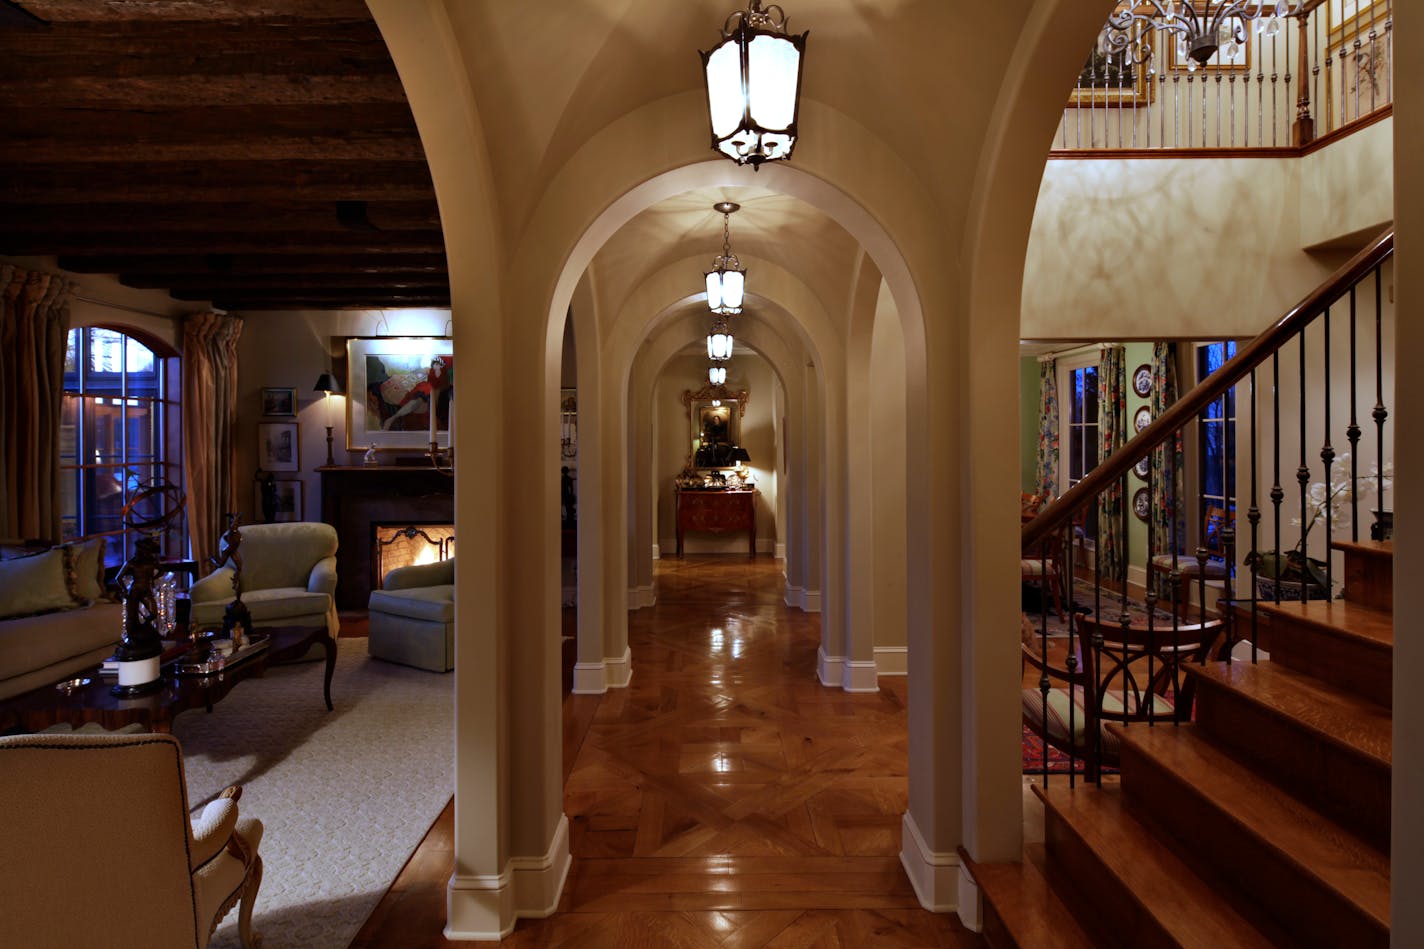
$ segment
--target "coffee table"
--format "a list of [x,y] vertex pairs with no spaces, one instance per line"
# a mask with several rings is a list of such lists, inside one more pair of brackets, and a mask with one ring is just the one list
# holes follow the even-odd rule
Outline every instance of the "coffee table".
[[136,722],[153,732],[169,733],[174,718],[183,711],[204,706],[209,711],[241,681],[263,675],[271,662],[301,657],[317,642],[325,649],[324,698],[328,711],[333,710],[330,691],[336,656],[335,642],[324,625],[316,626],[264,627],[253,631],[269,636],[269,648],[246,660],[215,673],[202,676],[177,676],[169,669],[164,671],[162,688],[136,697],[118,697],[111,693],[115,678],[102,676],[97,665],[79,675],[93,680],[88,684],[66,692],[51,684],[0,702],[0,727],[16,727],[26,732],[36,732],[64,722],[76,727],[94,721],[110,731]]

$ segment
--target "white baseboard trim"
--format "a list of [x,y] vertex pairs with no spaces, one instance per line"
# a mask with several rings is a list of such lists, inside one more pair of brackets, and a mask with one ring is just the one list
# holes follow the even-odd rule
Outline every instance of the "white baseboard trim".
[[516,921],[513,889],[510,883],[510,871],[507,866],[503,873],[496,875],[467,875],[453,874],[447,885],[447,922],[442,932],[447,940],[496,941],[511,933]]
[[773,552],[775,559],[784,561],[786,558],[786,546],[784,543],[778,542],[774,544]]
[[660,545],[655,542],[652,546],[652,559],[657,560],[661,559],[660,549]]
[[612,658],[605,658],[607,688],[625,688],[629,685],[631,678],[631,647],[625,647],[625,651],[620,657]]
[[799,587],[794,586],[787,584],[784,595],[784,601],[787,606],[793,608],[803,608],[803,595],[804,591]]
[[904,676],[908,674],[908,664],[907,647],[899,646],[876,646],[874,650],[876,668],[879,676]]
[[843,667],[842,688],[848,692],[878,692],[877,665],[874,660],[845,660]]
[[820,591],[805,590],[802,594],[803,603],[802,608],[805,612],[816,613],[821,613],[821,595]]
[[545,854],[537,857],[514,857],[509,860],[516,918],[546,918],[556,911],[571,864],[571,856],[567,815],[561,814],[551,843]]
[[584,695],[605,694],[608,688],[608,677],[605,662],[592,662],[588,663],[578,662],[574,665],[572,693]]
[[567,816],[561,815],[548,851],[539,857],[512,857],[500,874],[467,875],[453,874],[447,885],[447,923],[443,931],[445,938],[452,940],[500,940],[511,932],[518,918],[543,918],[555,913],[571,864]]
[[983,917],[982,896],[980,888],[966,867],[962,863],[959,868],[958,915],[963,925],[975,933],[983,933]]
[[830,688],[841,686],[844,672],[845,657],[829,656],[824,652],[824,646],[820,646],[817,652],[817,678],[822,686]]
[[632,610],[655,606],[656,601],[654,586],[650,584],[645,586],[631,587],[627,592],[627,609]]
[[930,850],[919,831],[911,814],[907,810],[902,817],[902,838],[901,861],[922,907],[932,912],[947,913],[956,911],[959,906],[961,865],[957,852],[939,853]]

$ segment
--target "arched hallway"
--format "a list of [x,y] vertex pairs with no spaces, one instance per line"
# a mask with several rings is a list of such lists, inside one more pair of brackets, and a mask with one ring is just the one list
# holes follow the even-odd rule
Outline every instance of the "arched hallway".
[[[545,920],[521,920],[506,945],[802,946],[824,938],[845,945],[978,945],[955,916],[923,911],[900,865],[901,822],[906,806],[906,678],[883,677],[878,693],[858,694],[823,688],[815,680],[820,617],[784,605],[782,565],[770,557],[706,556],[656,562],[657,605],[629,614],[629,640],[636,670],[629,687],[594,696],[568,695],[564,701],[565,796],[573,861],[557,914]],[[445,883],[452,868],[449,808],[354,942],[352,947],[476,945],[444,942]]]

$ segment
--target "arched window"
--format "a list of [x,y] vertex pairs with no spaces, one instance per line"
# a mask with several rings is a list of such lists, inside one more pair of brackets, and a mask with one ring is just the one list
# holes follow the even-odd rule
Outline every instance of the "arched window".
[[[146,342],[120,331],[102,327],[83,327],[70,330],[67,343],[64,383],[65,394],[61,433],[62,514],[65,537],[109,536],[106,563],[121,564],[133,551],[134,538],[125,531],[120,512],[140,488],[160,480],[182,486],[181,419],[177,395],[180,390],[177,354],[161,352],[161,344]],[[186,523],[180,518],[170,526],[168,536],[162,538],[164,554],[172,558],[185,554]]]

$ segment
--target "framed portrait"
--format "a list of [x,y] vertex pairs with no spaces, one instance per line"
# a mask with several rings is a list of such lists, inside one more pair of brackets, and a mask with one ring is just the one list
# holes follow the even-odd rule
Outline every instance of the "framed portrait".
[[271,472],[295,472],[300,470],[299,447],[299,425],[295,422],[264,422],[258,424],[258,467]]
[[[304,483],[299,480],[278,480],[272,482],[272,498],[265,499],[262,482],[254,485],[254,513],[253,522],[275,523],[282,522],[295,522],[304,520]],[[266,508],[269,502],[271,506],[270,519]]]
[[[1082,67],[1076,84],[1070,95],[1069,106],[1076,108],[1134,108],[1146,106],[1152,99],[1154,92],[1153,84],[1149,80],[1149,70],[1155,58],[1137,64],[1128,50],[1108,54],[1094,48]],[[1150,38],[1145,41],[1150,45]]]
[[732,391],[722,386],[711,385],[695,392],[690,390],[684,392],[683,400],[689,411],[689,435],[693,467],[697,469],[734,468],[735,462],[730,456],[732,449],[740,445],[741,432],[740,425],[747,403],[746,390]]
[[453,349],[450,337],[384,337],[376,338],[352,338],[347,341],[347,406],[346,449],[361,450],[374,447],[378,451],[425,451],[430,447],[433,417],[434,439],[441,448],[449,447],[449,417],[453,382]]
[[1327,22],[1328,53],[1335,61],[1334,77],[1325,86],[1326,110],[1329,117],[1329,128],[1337,128],[1367,115],[1387,103],[1390,90],[1389,77],[1392,70],[1392,35],[1384,30],[1389,11],[1385,0],[1329,0]]
[[266,417],[296,417],[296,387],[263,387],[261,391],[262,409],[262,415]]

